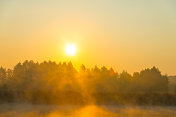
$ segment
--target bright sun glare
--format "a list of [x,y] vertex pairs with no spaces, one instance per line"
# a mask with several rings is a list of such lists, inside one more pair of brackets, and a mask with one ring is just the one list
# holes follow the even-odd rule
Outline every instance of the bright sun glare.
[[76,53],[76,46],[73,44],[67,44],[66,47],[66,53],[70,56],[74,56]]

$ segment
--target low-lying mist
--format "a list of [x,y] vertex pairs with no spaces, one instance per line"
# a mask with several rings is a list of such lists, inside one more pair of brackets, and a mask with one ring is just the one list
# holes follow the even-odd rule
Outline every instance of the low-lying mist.
[[176,108],[172,107],[144,106],[98,106],[94,105],[80,106],[70,105],[64,106],[44,105],[40,105],[22,104],[4,104],[0,105],[0,117],[172,117],[176,116]]
[[[120,73],[114,71],[113,68],[109,68],[109,69],[105,67],[99,68],[96,66],[93,68],[86,68],[83,64],[79,69],[75,69],[71,62],[67,63],[59,63],[51,62],[35,63],[32,61],[26,61],[23,63],[19,63],[12,69],[6,69],[2,67],[0,69],[0,117],[139,117],[161,117],[176,116],[176,93],[174,89],[175,84],[170,82],[174,80],[168,80],[168,76],[162,75],[158,68],[154,67],[150,69],[145,69],[140,72],[136,72],[132,75],[124,71]],[[169,91],[170,88],[173,91]]]

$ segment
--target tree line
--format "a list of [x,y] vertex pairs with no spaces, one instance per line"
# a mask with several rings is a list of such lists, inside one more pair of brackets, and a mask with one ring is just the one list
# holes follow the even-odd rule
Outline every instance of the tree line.
[[75,69],[71,62],[56,63],[51,61],[45,62],[40,63],[26,60],[26,61],[22,63],[18,63],[13,69],[6,69],[2,67],[0,69],[0,102],[25,102],[36,103],[59,104],[85,104],[89,103],[104,104],[157,104],[172,105],[176,104],[176,94],[168,94],[168,83],[169,83],[167,75],[162,75],[158,68],[154,67],[145,69],[139,72],[136,72],[132,75],[125,71],[118,73],[113,70],[113,68],[108,68],[104,66],[100,68],[96,66],[93,68],[86,68],[83,64],[79,69]]

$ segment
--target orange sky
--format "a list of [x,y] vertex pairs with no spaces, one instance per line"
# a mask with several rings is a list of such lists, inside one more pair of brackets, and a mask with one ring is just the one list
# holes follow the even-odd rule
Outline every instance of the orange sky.
[[[141,0],[95,0],[64,0],[66,1],[54,0],[49,1],[43,0],[32,0],[28,1],[18,0],[1,0],[0,5],[0,65],[7,67],[12,67],[20,61],[22,62],[27,59],[41,62],[45,60],[62,61],[67,61],[71,60],[77,67],[83,63],[89,67],[96,65],[100,66],[104,65],[108,67],[113,67],[117,71],[121,72],[122,70],[126,70],[131,73],[149,67],[156,66],[161,70],[163,74],[176,75],[176,2],[173,0],[155,0],[151,1]],[[67,43],[75,43],[77,47],[77,51],[76,56],[71,57],[66,55],[64,50]]]

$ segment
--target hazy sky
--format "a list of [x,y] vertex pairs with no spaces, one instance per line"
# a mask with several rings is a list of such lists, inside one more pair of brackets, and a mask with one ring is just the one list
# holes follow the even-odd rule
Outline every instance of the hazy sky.
[[[126,70],[131,73],[149,67],[156,66],[161,70],[163,74],[176,75],[176,0],[84,0],[8,0],[0,0],[0,65],[7,67],[12,67],[20,61],[22,62],[27,59],[41,62],[45,60],[64,61],[73,61],[75,65],[79,66],[82,63],[89,67],[96,65],[100,66],[104,65],[108,67],[112,67],[119,72]],[[64,51],[66,43],[76,43],[78,52],[77,52],[76,56],[72,57],[67,56]]]

